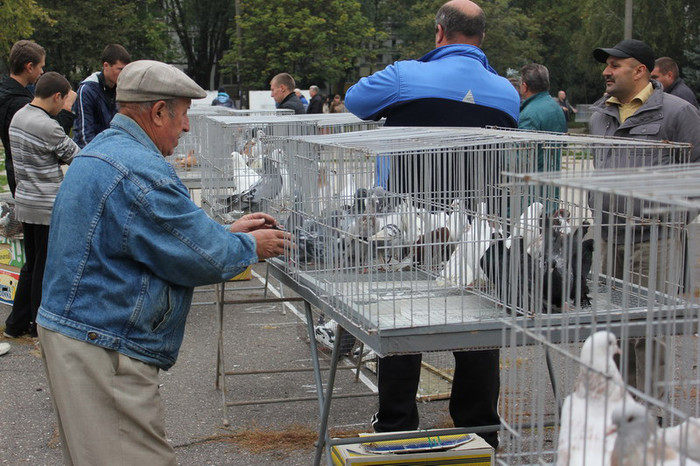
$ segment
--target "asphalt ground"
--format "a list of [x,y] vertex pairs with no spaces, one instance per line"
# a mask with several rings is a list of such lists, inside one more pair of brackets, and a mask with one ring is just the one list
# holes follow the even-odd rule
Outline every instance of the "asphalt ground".
[[[250,401],[254,404],[228,407],[229,427],[223,427],[222,392],[215,387],[218,326],[213,289],[206,286],[196,291],[178,361],[172,369],[159,375],[166,414],[166,432],[176,451],[178,462],[183,465],[312,465],[320,415],[312,372],[282,372],[227,376],[226,381],[228,402]],[[12,345],[10,352],[0,358],[0,464],[61,465],[62,461],[54,415],[37,341],[29,338],[10,339],[0,338]],[[224,350],[226,371],[258,371],[312,367],[301,303],[288,304],[284,313],[280,304],[227,305],[224,314]],[[366,397],[333,399],[329,424],[332,435],[371,432],[369,421],[377,406],[376,394]],[[377,377],[364,368],[358,382],[353,370],[338,370],[334,394],[372,393]],[[421,428],[446,427],[449,418],[446,401],[434,401],[420,405]],[[256,264],[254,280],[228,284],[226,299],[242,299],[262,296],[262,290],[239,290],[244,287],[260,287],[259,277],[264,274],[265,264]],[[293,401],[271,404],[260,403],[269,399],[287,399],[312,396],[312,401]],[[0,305],[0,322],[4,322],[10,311],[10,306]],[[340,365],[352,365],[353,361],[344,358]],[[294,295],[289,289],[284,296]]]

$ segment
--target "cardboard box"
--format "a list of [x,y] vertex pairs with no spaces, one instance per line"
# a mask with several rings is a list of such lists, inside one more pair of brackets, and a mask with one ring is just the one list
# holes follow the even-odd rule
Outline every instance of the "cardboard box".
[[25,254],[23,244],[23,239],[9,238],[0,236],[0,267],[5,266],[20,268],[25,264]]
[[[470,434],[473,438],[468,442],[450,449],[439,449],[402,453],[371,453],[361,444],[362,440],[358,438],[358,443],[342,445],[333,445],[332,450],[332,459],[335,466],[361,465],[366,466],[395,465],[437,466],[447,464],[451,465],[490,466],[494,465],[494,449],[478,435]],[[434,445],[440,441],[440,435],[431,436],[429,429],[426,436],[416,440],[422,440],[430,445]],[[367,434],[371,435],[382,435],[380,434]]]
[[244,271],[230,279],[229,281],[242,281],[251,280],[252,276],[252,265],[249,265]]
[[15,268],[10,266],[0,267],[0,303],[11,305],[13,304],[19,278],[19,268]]

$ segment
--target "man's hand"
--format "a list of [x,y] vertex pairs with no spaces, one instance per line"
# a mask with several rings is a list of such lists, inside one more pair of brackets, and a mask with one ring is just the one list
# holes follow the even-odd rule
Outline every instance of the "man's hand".
[[264,213],[260,212],[246,215],[242,217],[232,224],[229,229],[233,233],[248,233],[262,229],[279,229],[279,226],[276,220],[271,216]]
[[260,260],[279,256],[284,254],[285,250],[289,250],[293,246],[292,235],[288,232],[276,229],[258,229],[249,233],[256,238],[256,252]]

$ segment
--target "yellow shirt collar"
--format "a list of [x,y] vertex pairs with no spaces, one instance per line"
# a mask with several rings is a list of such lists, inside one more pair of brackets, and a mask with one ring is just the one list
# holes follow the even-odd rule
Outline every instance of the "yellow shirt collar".
[[619,108],[620,122],[622,123],[631,116],[650,98],[654,91],[653,85],[649,82],[646,86],[627,103],[625,104],[619,101],[616,97],[612,96],[606,100],[606,105],[617,105]]

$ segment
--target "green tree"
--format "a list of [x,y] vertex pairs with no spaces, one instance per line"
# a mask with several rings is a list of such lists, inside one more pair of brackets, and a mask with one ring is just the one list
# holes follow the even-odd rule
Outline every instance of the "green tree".
[[169,23],[178,37],[186,65],[186,71],[201,87],[209,88],[217,85],[219,71],[214,66],[222,57],[228,46],[228,36],[227,31],[231,26],[234,16],[234,2],[230,0],[163,0]]
[[232,47],[225,55],[224,62],[229,70],[235,73],[239,68],[242,87],[249,89],[260,89],[268,87],[271,77],[280,72],[289,72],[300,85],[330,83],[332,91],[342,91],[346,76],[354,69],[357,58],[364,54],[363,46],[374,37],[374,31],[368,19],[362,14],[360,2],[356,0],[329,0],[322,2],[310,0],[280,0],[273,2],[262,0],[240,0],[240,14],[237,18],[237,26],[240,30],[239,40],[234,29],[231,36]]
[[35,0],[5,0],[0,3],[0,33],[0,56],[7,57],[12,46],[17,40],[30,38],[38,22],[42,22],[49,25],[52,23],[46,11],[39,6]]
[[50,0],[38,0],[38,2],[51,16],[54,21],[52,25],[38,24],[32,38],[47,50],[46,70],[53,70],[63,73],[75,85],[91,73],[101,69],[100,56],[105,46],[110,43],[118,43],[127,48],[133,59],[146,59],[169,60],[168,47],[169,41],[165,23],[159,19],[162,14],[157,0],[128,1],[124,0],[64,0],[57,2]]
[[[510,68],[518,68],[524,64],[539,59],[542,46],[537,40],[539,30],[535,22],[507,0],[485,0],[478,3],[485,12],[487,27],[485,40],[482,45],[491,65],[502,75]],[[416,59],[435,48],[435,16],[438,9],[444,4],[444,0],[421,0],[403,1],[400,5],[388,0],[386,2],[401,20],[393,22],[392,34],[397,38],[396,50],[398,59]]]

